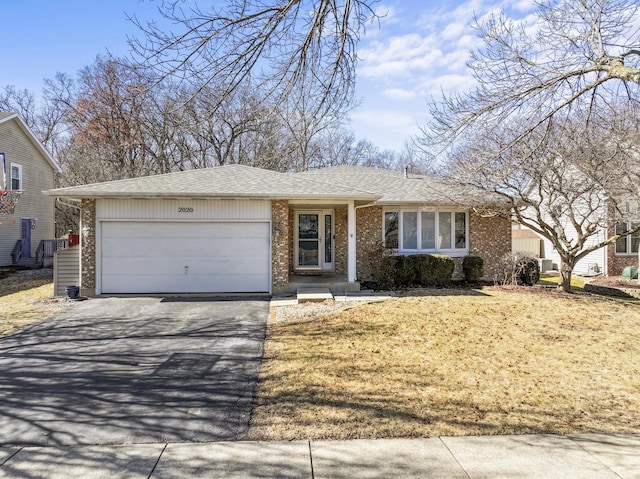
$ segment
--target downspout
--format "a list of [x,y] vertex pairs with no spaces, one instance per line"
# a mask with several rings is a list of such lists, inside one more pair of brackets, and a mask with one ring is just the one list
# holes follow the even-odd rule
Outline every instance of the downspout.
[[[66,206],[78,209],[80,212],[82,208],[79,206],[68,203],[65,203],[61,198],[57,197],[56,200],[58,203],[63,205]],[[72,200],[70,201],[75,201],[80,202],[80,200]]]

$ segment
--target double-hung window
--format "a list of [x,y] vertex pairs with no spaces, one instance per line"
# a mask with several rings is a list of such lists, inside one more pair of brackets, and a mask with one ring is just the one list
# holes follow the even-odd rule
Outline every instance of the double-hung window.
[[465,211],[404,209],[384,211],[384,243],[387,248],[397,249],[400,253],[428,252],[465,253],[468,249],[468,215]]
[[[616,254],[637,254],[640,243],[640,231],[620,238],[616,242]],[[628,222],[620,222],[616,224],[616,234],[621,234],[638,225]]]
[[23,190],[22,177],[22,165],[14,163],[11,163],[10,168],[10,186],[11,190]]

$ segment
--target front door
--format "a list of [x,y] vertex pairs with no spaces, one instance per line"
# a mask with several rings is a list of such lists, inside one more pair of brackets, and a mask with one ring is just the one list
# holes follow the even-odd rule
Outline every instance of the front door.
[[27,257],[31,257],[31,218],[22,218],[21,223],[21,230],[22,252],[22,256]]
[[296,269],[323,270],[332,270],[334,266],[334,239],[333,210],[324,210],[322,211],[300,211],[296,213],[296,240],[295,263]]

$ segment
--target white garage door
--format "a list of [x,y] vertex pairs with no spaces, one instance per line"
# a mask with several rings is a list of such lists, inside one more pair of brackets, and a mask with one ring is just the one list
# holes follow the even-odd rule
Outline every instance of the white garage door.
[[166,222],[103,222],[101,226],[101,293],[145,293],[268,292],[270,280],[270,259],[269,224],[265,222],[252,223],[244,222],[188,223]]

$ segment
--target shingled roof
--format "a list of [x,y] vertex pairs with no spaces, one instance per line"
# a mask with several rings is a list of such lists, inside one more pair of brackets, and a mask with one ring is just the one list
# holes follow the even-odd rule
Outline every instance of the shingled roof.
[[234,164],[203,169],[197,169],[152,176],[112,181],[49,190],[47,194],[59,197],[80,198],[174,198],[178,197],[288,199],[346,199],[371,201],[377,199],[378,195],[357,189],[328,184],[316,180],[243,165]]
[[307,171],[296,174],[297,177],[312,178],[327,184],[338,185],[347,188],[357,188],[372,192],[380,196],[376,203],[383,205],[410,204],[422,204],[445,205],[458,204],[462,205],[477,204],[499,204],[505,202],[501,197],[473,188],[429,176],[357,166],[340,166]]
[[183,171],[158,175],[83,185],[49,190],[47,194],[58,197],[80,198],[233,198],[319,200],[352,200],[386,205],[407,204],[458,205],[501,203],[499,197],[430,177],[365,167],[346,166],[326,168],[297,173],[283,173],[242,165],[235,164],[216,167]]

